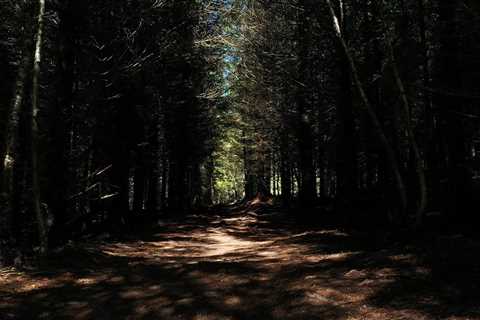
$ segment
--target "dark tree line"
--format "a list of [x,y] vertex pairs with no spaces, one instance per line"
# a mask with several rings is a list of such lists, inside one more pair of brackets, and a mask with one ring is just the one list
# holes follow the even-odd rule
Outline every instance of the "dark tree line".
[[0,144],[2,158],[1,221],[1,258],[7,263],[34,250],[45,251],[48,245],[58,245],[76,233],[90,229],[119,230],[133,224],[138,217],[147,212],[169,211],[182,213],[189,209],[211,204],[211,154],[217,130],[214,120],[222,103],[221,95],[205,95],[206,87],[214,87],[222,76],[220,53],[218,47],[202,45],[202,39],[215,35],[220,17],[216,12],[220,4],[198,1],[127,1],[120,3],[113,1],[68,1],[3,1],[0,52],[2,66]]
[[[304,207],[334,203],[337,214],[345,216],[346,221],[366,218],[370,221],[416,226],[422,225],[426,216],[437,215],[447,225],[470,225],[476,216],[470,208],[475,203],[476,179],[478,168],[478,98],[475,87],[479,71],[474,52],[478,49],[478,6],[472,1],[428,1],[424,0],[374,1],[238,1],[239,20],[243,20],[245,30],[240,36],[233,34],[240,57],[236,87],[238,108],[250,124],[252,111],[264,130],[262,140],[267,141],[261,148],[256,144],[255,168],[269,166],[267,172],[258,171],[253,180],[268,181],[273,173],[272,191],[283,199],[283,203]],[[362,206],[368,215],[358,214]],[[267,114],[265,120],[259,114]],[[258,160],[268,162],[259,165]]]
[[169,213],[179,215],[216,203],[270,196],[287,208],[303,208],[296,215],[309,218],[322,214],[318,209],[334,204],[336,215],[347,223],[364,220],[369,224],[422,227],[434,214],[446,225],[474,226],[479,162],[479,59],[480,8],[475,1],[409,0],[382,1],[332,0],[236,0],[156,1],[152,0],[104,1],[23,1],[3,0],[0,7],[0,134],[0,244],[0,262],[7,264],[59,244],[76,235],[94,230],[122,231],[130,228],[145,215]]

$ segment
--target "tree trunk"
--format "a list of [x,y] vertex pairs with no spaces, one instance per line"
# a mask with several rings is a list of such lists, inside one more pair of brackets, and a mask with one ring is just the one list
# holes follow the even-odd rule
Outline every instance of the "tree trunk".
[[312,7],[309,0],[302,0],[300,4],[302,11],[297,29],[299,42],[298,55],[300,62],[299,71],[299,84],[297,88],[296,98],[297,104],[297,135],[299,143],[299,159],[300,181],[298,199],[301,207],[309,208],[313,206],[316,199],[316,186],[313,153],[313,137],[311,123],[308,112],[308,93],[307,89],[303,83],[308,83],[309,79],[309,54],[311,43],[310,36],[311,32],[310,11]]
[[182,215],[188,206],[187,202],[187,166],[182,156],[178,156],[170,160],[169,164],[168,193],[168,209],[176,212]]
[[20,121],[25,94],[25,86],[27,71],[31,64],[32,60],[30,49],[32,42],[31,38],[24,28],[24,37],[20,52],[21,58],[18,63],[18,67],[15,88],[15,92],[8,118],[5,137],[5,153],[1,159],[2,173],[0,183],[0,215],[4,217],[0,230],[1,235],[0,242],[4,239],[4,243],[0,243],[0,253],[5,259],[7,263],[11,263],[13,259],[12,253],[15,224],[18,214],[15,209],[18,208],[18,200],[19,196],[17,188],[19,179],[15,176],[18,173],[20,148],[19,150]]
[[168,181],[170,167],[169,164],[168,160],[165,154],[163,156],[162,154],[161,181],[160,202],[160,207],[162,210],[166,209],[167,205],[168,197],[170,196],[168,193],[168,187],[170,183],[169,179]]
[[117,194],[112,202],[113,208],[108,214],[112,226],[126,224],[130,214],[130,177],[131,155],[130,141],[131,135],[127,130],[135,126],[134,118],[130,111],[131,101],[127,95],[119,104],[115,113],[114,135],[115,139],[111,156],[112,166],[111,174],[112,182],[116,189]]
[[288,136],[284,132],[281,136],[281,161],[280,168],[281,190],[282,203],[285,207],[289,207],[291,205],[292,195],[292,189],[291,160],[289,156],[288,140]]
[[161,209],[163,199],[162,198],[162,189],[160,183],[162,179],[162,174],[164,170],[164,165],[163,161],[164,155],[163,144],[164,146],[162,120],[161,112],[162,104],[161,99],[158,99],[158,107],[155,111],[154,118],[154,122],[151,135],[150,143],[151,147],[150,151],[149,168],[148,196],[147,197],[146,206],[148,211],[153,213],[154,212],[158,213]]
[[39,136],[39,116],[38,118],[40,104],[39,99],[39,85],[40,69],[42,49],[43,34],[45,7],[45,0],[39,0],[38,3],[39,7],[37,25],[37,30],[35,44],[34,64],[32,78],[32,110],[31,137],[32,145],[31,149],[32,153],[32,180],[33,206],[37,222],[40,244],[40,254],[43,255],[47,253],[48,245],[48,232],[45,218],[42,209],[40,189],[38,158]]
[[64,240],[63,228],[68,219],[67,208],[67,194],[69,187],[68,178],[69,174],[68,169],[68,162],[70,146],[70,132],[71,128],[67,128],[67,115],[71,109],[73,102],[74,72],[74,45],[75,47],[74,39],[75,35],[74,28],[75,7],[73,5],[72,0],[67,0],[59,14],[59,49],[56,74],[58,78],[57,82],[56,101],[52,104],[52,108],[49,114],[51,131],[51,144],[49,152],[49,170],[48,206],[54,218],[54,223],[51,233],[51,240],[56,241],[58,243]]
[[244,190],[245,196],[245,201],[249,201],[253,199],[257,192],[257,179],[258,179],[256,167],[259,164],[255,162],[254,156],[251,144],[247,140],[244,134],[243,141],[244,170],[245,180]]
[[[468,208],[468,196],[471,192],[471,177],[466,165],[467,155],[465,126],[462,117],[456,114],[464,112],[463,102],[455,97],[448,95],[438,95],[435,99],[435,103],[439,108],[442,134],[445,136],[445,143],[447,151],[445,155],[446,161],[447,181],[448,181],[445,198],[447,202],[443,207],[446,208],[447,213],[450,217],[451,225],[453,221],[460,222],[461,215],[466,214],[470,211]],[[460,35],[458,35],[458,16],[457,11],[460,5],[460,1],[456,0],[450,1],[439,1],[439,20],[442,27],[441,32],[439,57],[437,63],[437,77],[438,87],[443,90],[457,91],[461,82],[461,63],[459,55],[460,47]]]
[[[11,190],[13,175],[13,169],[16,162],[18,143],[20,119],[20,115],[23,103],[25,92],[25,83],[27,71],[26,70],[29,66],[31,62],[31,56],[26,52],[22,52],[23,58],[19,66],[16,83],[16,90],[7,125],[6,144],[5,142],[6,148],[4,158],[2,162],[3,167],[2,188],[1,190],[7,198]],[[24,47],[24,51],[27,51],[27,43]]]
[[[349,208],[357,189],[357,161],[355,131],[355,118],[352,98],[350,69],[348,59],[342,47],[338,44],[338,63],[340,72],[339,79],[339,89],[337,101],[337,135],[338,147],[336,163],[337,183],[337,198],[339,206],[338,208],[341,214],[347,214],[350,212]],[[346,18],[340,23],[346,31]],[[342,11],[342,18],[346,14]]]
[[137,162],[135,167],[134,176],[134,183],[133,206],[133,213],[138,214],[142,212],[144,207],[145,197],[146,173],[147,175],[146,168],[146,164],[144,160],[143,150],[137,150]]
[[430,186],[430,201],[436,204],[439,196],[440,184],[438,159],[439,140],[437,135],[436,120],[437,120],[433,111],[431,94],[428,89],[431,87],[431,75],[429,59],[429,44],[427,36],[428,34],[426,19],[427,19],[426,6],[427,0],[418,0],[419,14],[419,30],[422,52],[422,81],[424,88],[422,93],[424,106],[424,122],[425,134],[422,142],[425,155],[425,164],[428,174],[428,179]]

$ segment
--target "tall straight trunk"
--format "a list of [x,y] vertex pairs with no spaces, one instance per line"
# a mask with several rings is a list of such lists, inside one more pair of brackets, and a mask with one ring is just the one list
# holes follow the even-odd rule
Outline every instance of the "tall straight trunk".
[[117,146],[112,164],[112,182],[116,188],[117,194],[113,202],[113,210],[107,214],[109,214],[109,220],[114,224],[126,224],[130,209],[129,202],[129,186],[130,172],[128,148],[121,142],[119,146]]
[[153,126],[150,142],[151,148],[150,153],[149,164],[148,191],[146,207],[149,212],[157,212],[161,210],[162,200],[161,196],[162,192],[160,182],[162,179],[163,165],[163,149],[164,145],[162,121],[162,109],[161,111],[162,104],[161,99],[158,99],[158,107],[154,113],[154,120],[155,122]]
[[[213,204],[213,190],[214,186],[213,181],[215,167],[214,164],[213,157],[211,157],[206,161],[205,168],[206,172],[205,173],[206,185],[204,194],[204,198],[203,200],[205,205],[209,206]],[[234,184],[235,193],[237,191],[236,184]]]
[[272,172],[273,165],[272,164],[273,160],[272,155],[272,151],[270,150],[269,149],[266,153],[264,166],[262,178],[263,178],[263,182],[266,193],[266,194],[271,195],[272,191],[271,185],[272,181],[272,178],[274,179],[274,177],[272,177]]
[[299,84],[296,95],[298,120],[297,118],[297,135],[299,143],[299,159],[300,181],[298,199],[301,206],[308,208],[313,206],[316,199],[316,185],[313,152],[314,147],[312,130],[308,112],[308,92],[306,87],[300,83],[308,83],[309,71],[309,54],[311,43],[310,35],[311,31],[310,11],[312,7],[311,0],[301,0],[300,5],[302,12],[299,18],[300,20],[297,28],[297,32],[299,40],[298,56],[300,61],[299,70]]
[[277,171],[276,160],[276,156],[275,152],[272,151],[271,158],[271,186],[273,195],[276,196],[277,194],[277,184],[276,186],[277,178]]
[[[406,141],[407,148],[398,147],[399,157],[400,160],[406,152],[407,156],[403,158],[406,164],[407,179],[409,196],[409,207],[412,211],[416,211],[414,226],[420,226],[423,219],[423,213],[427,204],[427,190],[424,165],[424,160],[416,139],[411,119],[412,110],[404,84],[406,82],[410,82],[408,70],[408,59],[410,56],[404,54],[399,58],[393,48],[392,39],[389,39],[389,35],[386,35],[386,52],[390,60],[393,79],[398,92],[400,104],[394,103],[397,114],[399,115],[394,118],[395,123],[399,123],[397,132],[401,135],[395,137],[406,137]],[[399,26],[399,32],[402,36],[399,41],[399,47],[406,48],[410,47],[410,18],[407,3],[403,0],[401,2],[401,12]],[[381,19],[385,31],[388,30],[386,21]],[[402,124],[401,118],[405,119]],[[398,110],[397,106],[401,107]]]
[[148,212],[153,213],[157,212],[158,211],[160,191],[159,184],[160,179],[159,178],[159,172],[155,172],[153,169],[149,171],[147,197],[145,205]]
[[[363,183],[366,189],[371,193],[375,188],[382,191],[376,192],[376,196],[385,197],[388,190],[390,189],[385,174],[382,174],[382,167],[384,167],[384,161],[385,157],[376,140],[368,114],[364,112],[360,114],[360,128],[365,156],[364,179]],[[376,3],[365,1],[362,8],[364,12],[364,30],[366,39],[371,39],[366,46],[368,53],[365,54],[366,58],[366,70],[372,71],[376,74],[383,74],[382,45],[379,34],[376,18],[380,16]],[[375,111],[380,123],[385,124],[386,112],[386,106],[383,98],[381,81],[377,80],[371,82],[366,88],[371,104]]]
[[319,194],[321,199],[326,199],[330,197],[328,187],[329,183],[328,178],[328,172],[329,168],[328,163],[326,157],[322,154],[320,154],[318,160],[318,169],[320,181],[319,190]]
[[[189,150],[192,146],[192,141],[187,128],[188,119],[182,118],[185,114],[189,114],[193,105],[193,98],[189,97],[188,104],[177,105],[178,108],[172,116],[170,130],[174,131],[170,134],[168,158],[169,156],[168,187],[168,209],[173,212],[180,214],[184,214],[189,206],[189,180],[190,170],[189,166],[191,162],[189,158]],[[189,71],[183,69],[183,75],[184,79],[188,79]]]
[[145,205],[146,209],[149,213],[155,213],[160,210],[159,206],[161,201],[160,196],[161,192],[160,187],[162,164],[158,147],[154,146],[155,150],[152,150],[150,155],[149,164],[148,175],[146,176],[148,188],[147,188]]
[[38,156],[39,138],[39,98],[39,83],[43,36],[45,5],[45,0],[39,0],[38,3],[39,8],[37,22],[37,30],[35,44],[34,64],[32,78],[32,96],[31,139],[32,145],[31,149],[32,153],[32,180],[33,206],[37,222],[40,244],[40,254],[46,254],[48,247],[48,234],[46,222],[41,206],[41,200],[39,176]]
[[168,193],[168,206],[169,210],[175,211],[177,213],[182,214],[188,207],[188,203],[185,202],[188,200],[188,185],[187,187],[188,177],[187,166],[183,157],[179,156],[171,158],[169,162]]
[[[352,200],[357,188],[357,163],[355,131],[355,118],[352,98],[350,69],[348,59],[344,52],[342,47],[338,45],[339,56],[338,61],[340,73],[339,78],[339,87],[337,109],[337,115],[338,127],[337,125],[338,148],[336,164],[337,182],[337,197],[340,213],[345,214],[351,211],[348,208]],[[345,14],[342,9],[341,15],[344,20],[340,22],[344,30],[347,30],[346,23]]]
[[307,127],[305,128],[308,124],[303,124],[301,130],[299,137],[301,142],[299,147],[300,149],[299,165],[300,175],[300,179],[299,194],[298,198],[300,202],[300,205],[306,208],[309,208],[313,206],[316,198],[316,189],[315,172],[313,160],[313,139],[311,129]]
[[8,121],[5,139],[5,153],[1,163],[3,166],[3,173],[0,192],[1,192],[7,203],[6,208],[10,206],[9,201],[12,190],[13,180],[13,173],[18,153],[19,128],[20,126],[20,116],[25,94],[25,85],[27,70],[31,63],[31,55],[27,53],[31,42],[25,39],[22,52],[22,60],[20,61],[17,73],[16,86],[15,94],[10,112]]
[[132,115],[130,112],[131,99],[127,96],[121,100],[115,113],[114,142],[113,148],[111,156],[112,166],[111,172],[113,185],[116,187],[117,194],[112,203],[113,207],[108,217],[112,224],[126,224],[130,214],[130,174],[131,156],[130,141],[131,137],[127,131],[132,125]]
[[133,206],[133,211],[135,215],[143,211],[145,200],[145,196],[146,176],[147,174],[146,169],[146,165],[143,154],[143,150],[138,150],[138,160],[135,167],[134,174],[134,183]]
[[49,209],[55,218],[53,227],[51,231],[51,240],[58,242],[63,241],[65,236],[63,231],[64,225],[68,220],[67,211],[67,193],[69,188],[68,177],[68,162],[70,147],[70,131],[73,129],[68,126],[67,114],[71,111],[73,100],[74,78],[74,19],[75,9],[72,0],[68,0],[59,14],[59,29],[57,70],[56,101],[52,104],[52,108],[49,114],[50,119],[51,143],[49,155],[49,174],[48,203]]
[[348,64],[348,60],[345,56],[342,49],[340,53],[341,74],[339,95],[337,109],[338,125],[337,129],[338,145],[336,168],[337,176],[337,197],[342,206],[347,206],[352,200],[357,188],[357,172],[355,128],[355,120],[351,92],[351,85],[350,72]]
[[0,164],[2,168],[0,184],[0,214],[3,218],[0,227],[0,239],[1,243],[0,254],[5,260],[3,261],[8,264],[13,262],[13,239],[15,236],[15,222],[18,218],[18,206],[20,194],[18,193],[19,179],[18,175],[20,164],[20,147],[19,149],[20,123],[21,116],[25,95],[25,85],[28,67],[30,68],[32,61],[32,57],[30,49],[33,40],[23,27],[24,38],[21,43],[20,58],[18,65],[15,87],[15,93],[12,102],[11,108],[9,112],[4,143],[5,147],[5,152],[2,156]]
[[168,187],[170,183],[169,179],[168,181],[170,166],[166,155],[162,156],[161,176],[161,180],[160,201],[160,206],[162,210],[166,209],[168,197],[170,196],[168,193]]
[[293,190],[292,186],[291,163],[291,157],[289,157],[290,152],[289,151],[288,141],[288,137],[286,133],[282,133],[281,138],[281,147],[280,145],[281,151],[280,177],[281,183],[281,194],[282,202],[284,206],[289,207],[291,203],[292,195],[292,190]]
[[350,50],[343,37],[338,18],[336,14],[333,6],[330,0],[325,0],[331,16],[336,37],[347,58],[353,79],[353,81],[358,91],[364,107],[372,123],[375,132],[383,148],[392,172],[398,194],[399,204],[402,217],[405,212],[407,204],[407,199],[406,190],[403,178],[401,174],[398,160],[396,157],[395,152],[385,134],[378,118],[365,92],[364,87],[360,79],[356,65],[350,53]]
[[[17,147],[19,135],[20,115],[23,103],[25,92],[25,83],[27,71],[25,70],[29,67],[31,60],[30,56],[26,52],[22,52],[23,58],[19,66],[16,83],[15,97],[14,98],[7,125],[6,142],[6,148],[4,158],[2,162],[3,168],[2,187],[1,191],[7,196],[11,190],[13,171],[17,155]],[[27,49],[25,45],[25,51]]]
[[255,166],[259,164],[255,162],[254,157],[254,151],[244,135],[243,140],[243,152],[245,184],[244,187],[245,198],[244,200],[248,201],[253,199],[257,192],[257,178],[258,180],[257,174]]
[[424,88],[423,93],[423,100],[425,109],[424,113],[426,136],[426,142],[430,141],[433,136],[434,120],[434,116],[432,110],[432,103],[430,95],[428,89],[430,86],[430,68],[428,50],[429,52],[427,36],[428,33],[426,21],[427,18],[425,5],[428,0],[417,0],[419,9],[418,15],[419,27],[419,33],[421,45],[422,69],[422,80]]
[[[447,149],[446,156],[446,164],[448,183],[446,192],[448,193],[445,208],[452,219],[449,221],[459,221],[460,215],[466,214],[470,211],[468,208],[468,195],[471,194],[471,175],[468,171],[466,163],[467,159],[466,136],[465,128],[462,117],[456,114],[457,112],[461,113],[465,111],[461,100],[448,95],[440,95],[436,97],[435,104],[439,107],[442,126],[442,133],[446,138],[445,144]],[[439,1],[439,20],[442,26],[439,57],[437,63],[437,77],[438,85],[442,90],[458,91],[461,83],[461,63],[459,55],[460,47],[460,39],[458,33],[458,23],[457,11],[462,2],[458,0],[453,0],[449,1]]]
[[430,186],[430,197],[434,203],[436,203],[439,195],[439,188],[440,184],[438,160],[437,161],[438,154],[437,154],[439,139],[438,141],[436,126],[436,118],[433,111],[431,93],[428,91],[431,86],[431,75],[429,59],[429,45],[427,35],[428,35],[426,6],[429,0],[418,0],[418,10],[419,32],[421,45],[422,67],[423,98],[424,110],[424,122],[425,134],[422,141],[425,155],[425,164],[428,174],[428,179]]

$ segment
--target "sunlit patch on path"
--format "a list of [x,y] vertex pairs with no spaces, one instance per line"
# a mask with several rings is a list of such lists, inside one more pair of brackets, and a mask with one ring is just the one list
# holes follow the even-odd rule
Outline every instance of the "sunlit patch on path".
[[457,288],[436,286],[431,278],[431,270],[416,259],[415,255],[396,251],[390,248],[373,248],[359,239],[339,230],[311,230],[297,226],[283,217],[274,223],[270,216],[233,213],[225,216],[191,216],[185,221],[161,221],[154,230],[138,239],[113,243],[92,242],[66,250],[50,269],[25,272],[2,270],[0,274],[0,319],[9,319],[245,319],[480,319],[480,311],[477,303],[470,299],[458,300],[462,295]]

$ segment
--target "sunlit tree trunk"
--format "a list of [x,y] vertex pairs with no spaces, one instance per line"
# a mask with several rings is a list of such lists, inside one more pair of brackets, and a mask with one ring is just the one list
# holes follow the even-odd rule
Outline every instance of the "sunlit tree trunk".
[[[7,125],[6,144],[6,148],[4,158],[2,162],[3,170],[2,192],[6,197],[12,190],[13,170],[16,160],[18,154],[17,149],[18,138],[19,134],[20,116],[24,98],[25,90],[25,83],[27,71],[25,70],[29,67],[31,60],[30,56],[26,53],[22,52],[23,58],[19,66],[16,83],[16,90]],[[24,50],[28,49],[26,44]]]
[[38,163],[39,157],[38,149],[39,145],[39,109],[40,105],[39,88],[40,66],[41,62],[45,8],[45,0],[39,0],[38,3],[39,8],[37,22],[37,29],[35,43],[34,63],[32,77],[32,109],[31,126],[32,134],[31,138],[32,144],[31,150],[32,154],[32,180],[33,206],[37,222],[38,231],[40,240],[40,251],[42,255],[47,253],[48,245],[48,234],[45,216],[42,210],[39,176],[39,167]]
[[[12,258],[14,231],[14,222],[18,214],[14,212],[18,205],[18,196],[19,190],[17,190],[19,177],[15,177],[18,172],[20,152],[19,147],[20,121],[25,95],[26,77],[32,61],[31,47],[32,43],[31,35],[28,33],[29,28],[22,27],[23,37],[20,48],[20,60],[18,64],[17,74],[15,86],[15,91],[8,117],[5,138],[5,152],[1,157],[2,173],[0,183],[0,212],[3,222],[0,228],[1,235],[0,239],[1,243],[0,253],[6,261],[6,263],[11,263]],[[22,13],[27,21],[26,8],[22,8]]]

